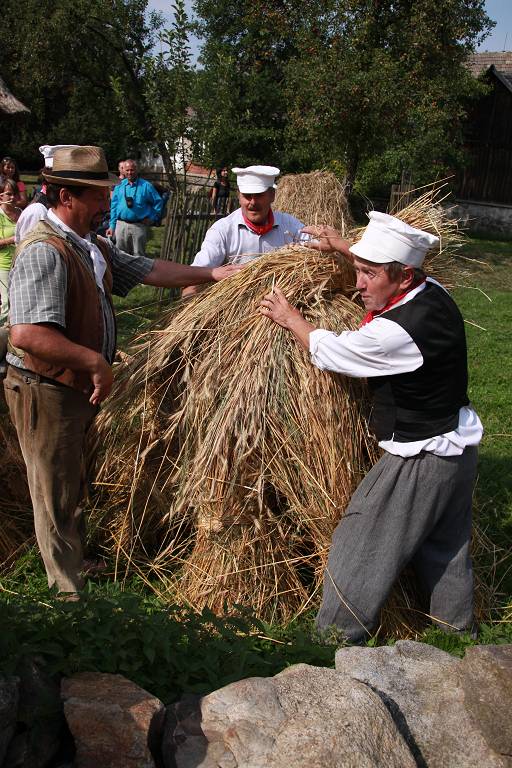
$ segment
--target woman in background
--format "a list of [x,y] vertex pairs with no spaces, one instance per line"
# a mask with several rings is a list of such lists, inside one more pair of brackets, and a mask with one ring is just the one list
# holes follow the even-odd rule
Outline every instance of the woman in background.
[[211,202],[216,214],[223,214],[227,213],[227,209],[230,193],[229,173],[227,168],[222,168],[217,170],[217,177],[212,190]]
[[21,212],[20,208],[16,204],[18,191],[16,183],[11,179],[2,176],[0,180],[0,303],[0,326],[6,323],[8,315],[8,278],[13,260],[15,248],[15,226]]
[[25,184],[19,179],[19,169],[15,160],[11,157],[8,156],[3,158],[0,169],[0,174],[15,182],[18,190],[16,202],[16,206],[22,209],[26,207],[28,203],[26,188]]

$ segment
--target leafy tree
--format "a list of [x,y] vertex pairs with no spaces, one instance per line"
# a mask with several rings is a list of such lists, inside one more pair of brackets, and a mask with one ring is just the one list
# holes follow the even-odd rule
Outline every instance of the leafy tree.
[[[0,130],[0,141],[25,162],[40,162],[36,147],[42,143],[97,143],[104,146],[111,158],[115,159],[151,136],[144,91],[144,65],[163,22],[158,14],[146,15],[147,0],[54,0],[26,0],[22,3],[6,0],[2,8],[5,33],[0,51],[0,68],[7,82],[15,86],[18,94],[31,110],[31,116],[22,122],[3,121]],[[116,108],[122,93],[123,110]]]
[[461,159],[461,127],[467,101],[480,90],[464,66],[464,60],[493,26],[484,10],[484,0],[283,0],[272,3],[256,0],[247,8],[232,0],[196,0],[195,9],[200,19],[198,30],[204,41],[196,109],[201,120],[206,159],[220,164],[266,160],[288,170],[308,170],[341,160],[351,184],[358,177],[370,186],[376,178],[395,178],[402,167],[413,168],[418,181],[456,165]]
[[349,181],[353,183],[358,173],[371,187],[376,177],[386,181],[396,177],[402,167],[413,169],[417,182],[431,179],[433,172],[444,173],[460,160],[461,130],[465,104],[481,90],[464,66],[467,56],[486,34],[492,25],[484,10],[484,0],[339,0],[329,3],[312,1],[304,21],[298,55],[291,60],[287,69],[287,94],[295,96],[286,133],[298,162],[310,167],[338,158],[344,161]]
[[[155,142],[162,157],[167,174],[172,187],[177,189],[177,161],[185,169],[191,153],[193,129],[193,115],[190,107],[194,78],[189,43],[190,24],[185,9],[184,0],[177,0],[173,5],[174,19],[172,26],[160,34],[161,51],[155,56],[147,56],[145,60],[145,79],[144,94],[148,109],[148,116],[152,126]],[[186,173],[183,181],[186,185]]]
[[204,41],[200,61],[204,68],[199,73],[194,107],[197,114],[197,147],[203,150],[204,162],[214,165],[259,162],[277,162],[283,151],[287,109],[284,98],[285,64],[295,50],[292,31],[295,5],[291,0],[276,0],[271,3],[259,0],[244,5],[234,0],[196,0],[194,8],[199,20],[195,30]]

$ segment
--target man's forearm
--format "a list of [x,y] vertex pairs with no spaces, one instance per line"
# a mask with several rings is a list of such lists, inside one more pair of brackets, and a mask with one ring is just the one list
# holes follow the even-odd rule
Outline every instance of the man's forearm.
[[12,344],[26,352],[54,365],[73,370],[92,373],[96,371],[101,362],[106,363],[103,357],[93,350],[70,341],[65,335],[55,328],[46,325],[30,324],[19,324],[11,327],[10,336]]
[[315,330],[315,327],[301,316],[293,315],[287,321],[286,328],[291,332],[299,344],[307,351],[309,351],[310,345],[309,340],[311,332]]
[[193,267],[181,264],[171,261],[156,259],[152,269],[144,280],[144,284],[159,287],[184,287],[212,282],[214,281],[213,272],[213,267]]

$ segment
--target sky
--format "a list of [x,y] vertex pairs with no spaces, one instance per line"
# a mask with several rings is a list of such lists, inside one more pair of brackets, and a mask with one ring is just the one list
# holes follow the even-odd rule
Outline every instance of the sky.
[[[485,7],[490,18],[497,22],[496,26],[491,34],[480,46],[478,50],[483,51],[496,51],[507,50],[512,51],[512,0],[486,0]],[[148,7],[153,10],[161,11],[167,18],[171,18],[172,14],[171,0],[149,0]],[[194,58],[198,55],[199,47],[197,41],[191,40],[191,48]],[[191,15],[192,11],[192,0],[185,0],[185,6],[188,14]]]

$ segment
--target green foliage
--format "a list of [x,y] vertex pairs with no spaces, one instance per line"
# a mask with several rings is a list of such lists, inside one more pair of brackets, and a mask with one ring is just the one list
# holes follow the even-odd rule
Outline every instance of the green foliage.
[[[2,5],[3,23],[10,33],[3,36],[0,57],[2,75],[17,95],[31,110],[30,116],[13,121],[2,121],[0,139],[5,147],[25,163],[38,164],[37,145],[45,143],[86,143],[101,144],[111,158],[116,159],[137,144],[151,137],[151,126],[146,117],[146,105],[144,99],[144,62],[154,43],[156,33],[163,23],[159,14],[146,15],[147,0],[76,0],[72,3],[62,0],[27,0],[22,4],[7,0]],[[123,110],[115,109],[116,104],[122,103]]]
[[359,189],[370,194],[378,185],[399,178],[402,168],[411,169],[416,182],[422,183],[447,172],[461,162],[462,127],[466,103],[483,90],[464,67],[465,58],[490,25],[482,0],[405,0],[369,4],[361,0],[346,0],[329,3],[322,0],[308,4],[310,9],[305,13],[298,55],[290,58],[287,69],[287,93],[291,106],[287,128],[290,151],[301,162],[308,156],[311,168],[328,159],[339,157],[347,164],[349,182],[359,181]]
[[189,112],[190,104],[190,95],[194,81],[194,77],[188,40],[191,27],[185,9],[184,0],[176,0],[172,7],[174,11],[174,20],[170,29],[163,30],[159,36],[160,52],[146,57],[145,64],[144,93],[150,120],[153,127],[154,139],[162,156],[172,187],[177,189],[176,156],[184,168],[190,158],[190,148],[192,133],[192,124]]
[[[135,582],[130,585],[131,591],[122,591],[118,585],[109,583],[102,587],[91,585],[80,603],[63,603],[45,594],[41,578],[34,573],[33,558],[26,558],[12,579],[0,581],[0,620],[3,630],[0,636],[1,670],[11,674],[22,656],[36,653],[46,661],[50,673],[69,675],[83,670],[122,674],[167,702],[175,700],[184,692],[203,694],[245,677],[273,675],[293,663],[304,662],[326,667],[333,664],[335,647],[316,643],[310,639],[308,628],[295,625],[282,629],[271,628],[242,608],[234,616],[219,618],[206,609],[199,615],[180,606],[164,606],[153,596],[139,595],[140,585]],[[22,576],[28,577],[23,594],[5,591],[17,586]]]

